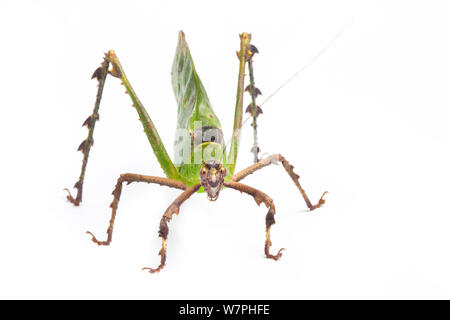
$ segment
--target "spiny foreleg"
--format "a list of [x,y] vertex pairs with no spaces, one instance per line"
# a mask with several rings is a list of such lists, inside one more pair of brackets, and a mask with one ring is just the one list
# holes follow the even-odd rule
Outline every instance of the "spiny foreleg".
[[263,202],[269,210],[266,216],[266,234],[264,250],[266,257],[274,260],[278,260],[282,256],[282,252],[285,248],[281,248],[275,256],[270,253],[270,248],[272,244],[270,236],[270,230],[272,225],[275,224],[275,212],[276,214],[275,206],[272,199],[268,195],[261,191],[247,185],[232,181],[224,182],[224,186],[246,193],[252,196],[258,205],[259,205]]
[[112,212],[111,217],[107,231],[107,241],[99,241],[91,232],[87,231],[92,237],[93,242],[99,245],[108,245],[111,243],[115,219],[121,195],[123,183],[126,182],[128,186],[131,182],[141,182],[152,183],[166,186],[183,190],[187,188],[182,182],[166,178],[127,173],[128,174],[121,174],[117,181],[115,188],[112,193],[114,197],[110,205]]
[[145,267],[141,270],[147,270],[151,273],[155,273],[161,271],[164,267],[166,262],[167,240],[169,230],[168,226],[168,222],[172,219],[173,214],[179,214],[180,206],[196,192],[200,189],[201,185],[199,184],[191,187],[187,189],[173,201],[173,203],[168,207],[163,216],[160,222],[159,235],[162,239],[162,246],[159,252],[160,258],[160,263],[158,267],[154,268]]

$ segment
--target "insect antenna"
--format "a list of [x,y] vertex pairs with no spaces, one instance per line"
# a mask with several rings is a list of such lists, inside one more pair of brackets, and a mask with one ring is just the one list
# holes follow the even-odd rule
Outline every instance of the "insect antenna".
[[265,99],[261,105],[262,106],[263,105],[271,98],[281,89],[297,76],[311,65],[333,44],[345,30],[353,21],[353,16],[341,29],[330,41],[324,48],[320,51],[307,63],[300,69],[289,78],[279,87]]
[[[279,91],[290,82],[314,63],[317,59],[323,55],[337,40],[349,26],[353,22],[354,18],[353,16],[340,30],[328,43],[325,47],[324,47],[310,60],[301,68],[283,83],[264,100],[259,106],[259,109],[263,105],[270,99]],[[252,117],[252,113],[243,121],[239,129],[241,129],[248,120]],[[223,154],[225,154],[225,152],[232,140],[232,138],[226,143]],[[252,76],[253,70],[249,72]],[[254,139],[254,147],[256,142],[256,139]],[[256,130],[254,126],[254,134]],[[256,151],[259,152],[259,147]],[[252,147],[252,152],[254,152],[253,149]],[[233,138],[234,132],[232,136]],[[253,105],[253,100],[252,103]]]

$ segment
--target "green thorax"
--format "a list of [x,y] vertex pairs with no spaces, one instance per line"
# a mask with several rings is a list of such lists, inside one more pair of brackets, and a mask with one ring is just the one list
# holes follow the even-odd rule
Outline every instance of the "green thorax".
[[[175,166],[179,172],[183,180],[188,186],[196,184],[200,182],[199,174],[202,163],[205,161],[214,159],[222,163],[226,163],[225,158],[224,145],[220,122],[212,109],[205,90],[196,72],[192,58],[187,44],[185,40],[184,34],[181,30],[172,69],[172,84],[178,106],[177,119],[177,131],[175,141],[175,153],[174,158]],[[205,134],[207,137],[213,135],[212,139],[205,139]]]

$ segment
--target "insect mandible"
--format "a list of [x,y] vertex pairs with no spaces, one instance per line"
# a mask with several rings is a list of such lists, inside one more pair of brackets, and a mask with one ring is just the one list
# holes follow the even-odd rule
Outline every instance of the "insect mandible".
[[[254,85],[252,58],[258,51],[251,43],[251,34],[245,33],[240,34],[240,49],[237,53],[239,61],[239,69],[233,132],[228,153],[219,121],[212,108],[204,88],[196,71],[183,31],[180,31],[172,71],[172,84],[178,105],[177,132],[175,142],[175,151],[174,162],[170,157],[150,117],[134,91],[114,51],[110,50],[105,56],[101,65],[94,73],[92,77],[98,80],[98,90],[93,112],[82,125],[88,127],[88,137],[80,144],[78,151],[84,152],[80,178],[73,187],[77,189],[77,194],[74,198],[68,189],[67,199],[76,206],[81,204],[84,179],[90,150],[93,144],[93,134],[96,122],[99,118],[99,107],[107,74],[120,79],[132,101],[154,153],[166,177],[149,176],[131,173],[121,174],[113,191],[113,200],[111,204],[112,213],[105,241],[100,241],[89,231],[93,242],[99,245],[109,245],[112,240],[113,228],[123,185],[138,182],[153,183],[183,190],[181,194],[170,204],[160,220],[159,235],[162,239],[162,246],[159,252],[160,264],[155,268],[142,268],[152,273],[160,271],[166,264],[167,241],[169,230],[168,225],[174,214],[178,214],[181,205],[195,193],[205,192],[209,201],[215,201],[224,187],[237,190],[252,196],[258,205],[264,203],[268,209],[266,217],[266,233],[264,251],[267,258],[278,260],[282,255],[283,247],[274,255],[270,253],[271,242],[270,235],[271,226],[275,223],[275,206],[273,201],[266,193],[239,182],[247,176],[271,164],[281,164],[300,192],[309,209],[314,210],[324,204],[325,191],[316,204],[312,204],[299,182],[299,177],[293,170],[293,166],[279,153],[258,160],[259,149],[256,142],[256,119],[262,111],[255,103],[256,96],[261,93]],[[245,169],[235,173],[235,164],[237,159],[243,116],[243,98],[245,90],[250,93],[252,101],[246,111],[253,117],[254,139],[253,151],[255,163]],[[244,88],[245,72],[247,65],[251,83]]]

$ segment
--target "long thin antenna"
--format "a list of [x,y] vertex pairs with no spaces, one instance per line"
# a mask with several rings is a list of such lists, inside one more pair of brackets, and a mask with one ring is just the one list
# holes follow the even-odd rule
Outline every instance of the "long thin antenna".
[[[305,70],[317,60],[326,50],[332,46],[332,45],[347,28],[353,21],[354,17],[352,17],[341,29],[330,41],[323,49],[308,62],[300,69],[287,80],[279,87],[272,93],[259,105],[260,107],[263,105],[271,98],[281,89],[297,76]],[[242,128],[245,123],[252,117],[248,116],[243,122],[241,128]]]
[[[347,28],[353,21],[355,17],[352,17],[329,42],[326,46],[300,69],[295,73],[273,92],[259,105],[260,107],[263,105],[271,98],[281,89],[301,73],[305,70],[311,65],[326,51],[331,47]],[[243,121],[241,127],[240,126],[241,129],[244,125],[252,116],[250,115]],[[225,150],[229,144],[231,140],[226,144]]]
[[288,79],[279,87],[271,94],[269,95],[267,99],[264,100],[260,106],[264,105],[267,101],[271,98],[282,88],[286,85],[298,75],[306,69],[311,65],[334,43],[350,24],[353,20],[353,16],[331,40],[325,47],[306,64],[299,70]]

